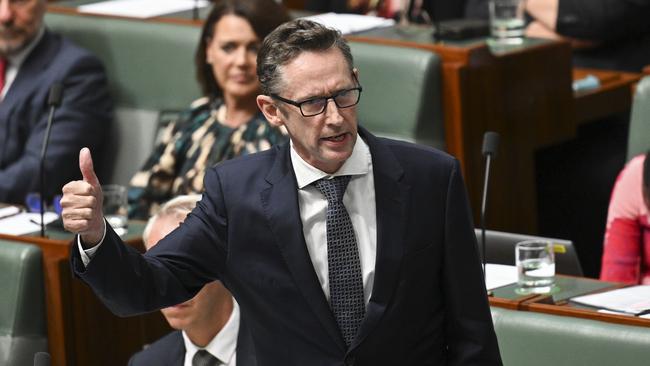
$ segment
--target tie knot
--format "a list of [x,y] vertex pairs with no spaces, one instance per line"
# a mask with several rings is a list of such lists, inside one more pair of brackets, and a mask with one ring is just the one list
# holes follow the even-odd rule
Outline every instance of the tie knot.
[[223,364],[218,358],[214,356],[204,349],[201,349],[197,351],[192,359],[192,366],[217,366]]
[[327,179],[323,178],[313,183],[321,192],[326,198],[328,202],[341,202],[346,189],[351,177],[350,175],[344,175],[342,176],[338,176],[331,179]]

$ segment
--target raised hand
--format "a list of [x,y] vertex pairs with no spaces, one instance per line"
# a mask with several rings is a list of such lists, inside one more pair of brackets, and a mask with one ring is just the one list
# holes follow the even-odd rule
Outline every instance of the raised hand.
[[89,148],[84,148],[80,150],[79,159],[79,165],[83,180],[73,181],[65,185],[62,190],[63,194],[61,201],[63,226],[67,230],[81,235],[82,245],[85,247],[91,247],[98,243],[102,238],[104,231],[104,220],[102,210],[102,204],[103,198],[100,183],[94,171],[92,159]]

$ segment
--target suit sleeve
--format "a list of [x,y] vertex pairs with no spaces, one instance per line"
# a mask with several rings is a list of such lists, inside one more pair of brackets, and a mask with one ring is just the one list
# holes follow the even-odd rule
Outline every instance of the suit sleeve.
[[650,13],[650,0],[559,0],[556,30],[559,34],[575,38],[597,41],[610,41],[623,38],[633,38],[650,33],[650,23],[647,18]]
[[449,357],[448,365],[501,365],[499,350],[492,322],[479,258],[471,215],[463,181],[459,169],[459,165],[456,160],[450,175],[447,195],[445,233],[445,248],[443,284]]
[[[63,93],[62,104],[56,111],[45,162],[48,192],[49,197],[60,193],[61,188],[65,183],[78,177],[78,153],[81,147],[87,146],[97,152],[106,136],[112,117],[112,103],[108,93],[106,78],[102,64],[95,58],[87,54],[78,58],[68,66],[54,66],[49,72],[58,74],[42,78],[49,80],[60,80],[63,84]],[[0,201],[9,202],[22,202],[25,195],[31,191],[37,191],[39,186],[38,173],[40,169],[40,156],[50,108],[47,105],[47,95],[51,82],[27,100],[12,118],[17,120],[12,124],[23,130],[16,135],[24,136],[24,147],[20,156],[0,170]]]
[[227,257],[226,244],[227,223],[218,176],[214,169],[210,169],[206,177],[205,185],[207,189],[202,199],[181,225],[145,254],[140,254],[133,248],[124,244],[112,229],[108,228],[105,239],[85,269],[76,244],[72,248],[71,263],[75,274],[88,284],[107,307],[114,313],[120,316],[128,316],[152,311],[180,303],[193,297],[206,283],[220,278]]

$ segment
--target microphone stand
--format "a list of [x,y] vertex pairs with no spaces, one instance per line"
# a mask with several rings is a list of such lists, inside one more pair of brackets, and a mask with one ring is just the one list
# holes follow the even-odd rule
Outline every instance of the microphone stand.
[[48,97],[48,104],[50,107],[49,115],[40,157],[40,224],[41,228],[40,233],[41,237],[45,238],[45,225],[44,221],[45,205],[45,158],[51,132],[54,116],[54,112],[61,102],[62,92],[62,85],[59,83],[54,83],[50,89]]
[[198,20],[199,18],[199,13],[198,0],[194,0],[193,5],[192,19],[194,20]]
[[[499,135],[495,132],[489,131],[484,134],[482,152],[486,159],[485,171],[483,189],[480,217],[481,235],[481,248],[484,282],[486,281],[486,234],[485,236],[486,228],[486,213],[487,197],[489,178],[492,157],[497,155],[496,154],[499,141]],[[487,295],[492,297],[492,291],[487,290]]]
[[[485,216],[486,218],[486,212],[487,196],[491,158],[491,154],[488,153],[486,156],[486,162],[485,175],[483,189],[482,202],[480,216],[481,233],[482,261],[483,270],[484,278],[484,283],[486,279],[486,239],[485,235],[486,227]],[[492,291],[488,290],[488,296],[492,296]]]

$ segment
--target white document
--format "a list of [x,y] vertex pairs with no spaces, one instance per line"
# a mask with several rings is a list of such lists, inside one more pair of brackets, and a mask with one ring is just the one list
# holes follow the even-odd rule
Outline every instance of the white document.
[[612,311],[634,315],[640,315],[650,311],[650,285],[639,285],[595,294],[576,297],[570,299],[570,301],[580,304],[604,309]]
[[355,14],[324,13],[318,15],[306,17],[305,18],[338,30],[343,34],[349,34],[376,28],[393,26],[396,22],[392,19],[388,19],[379,17]]
[[149,18],[193,9],[195,6],[199,8],[205,7],[209,4],[207,0],[200,0],[196,1],[192,0],[112,0],[83,5],[77,7],[80,12],[87,13],[140,18]]
[[6,207],[0,208],[0,219],[16,215],[20,213],[20,208],[16,206],[8,206]]
[[514,283],[516,283],[518,279],[517,270],[515,266],[496,264],[492,264],[488,263],[486,266],[486,289],[491,290]]
[[[0,220],[0,233],[12,235],[23,235],[40,231],[40,213],[28,213],[24,212]],[[54,221],[58,218],[58,214],[51,212],[46,212],[44,216],[44,222],[47,224]]]

